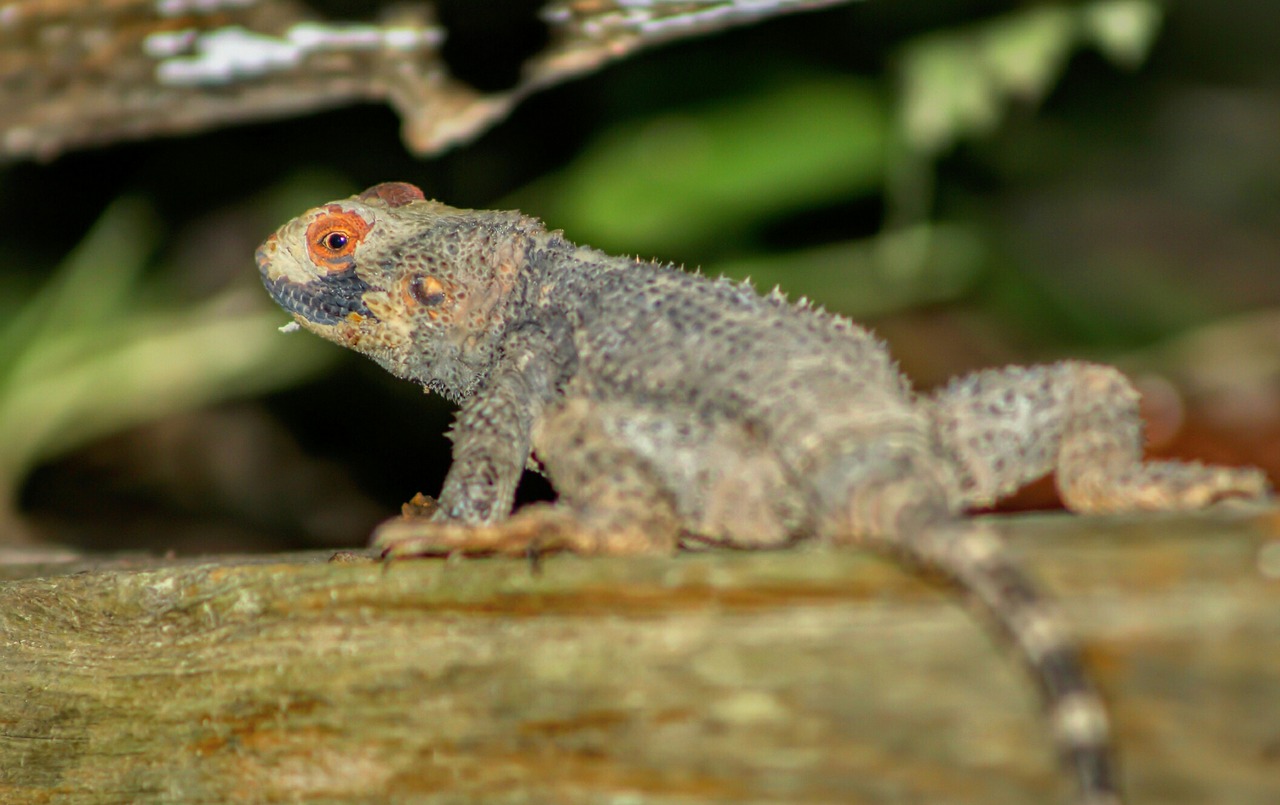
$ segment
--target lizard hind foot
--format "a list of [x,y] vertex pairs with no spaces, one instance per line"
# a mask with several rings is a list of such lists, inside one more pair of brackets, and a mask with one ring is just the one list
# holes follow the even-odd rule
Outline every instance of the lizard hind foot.
[[1068,509],[1082,513],[1104,513],[1147,510],[1182,511],[1199,509],[1220,503],[1259,501],[1268,501],[1273,495],[1269,480],[1262,471],[1251,468],[1235,468],[1170,461],[1159,461],[1140,464],[1114,475],[1096,471],[1078,473],[1076,477],[1059,486]]

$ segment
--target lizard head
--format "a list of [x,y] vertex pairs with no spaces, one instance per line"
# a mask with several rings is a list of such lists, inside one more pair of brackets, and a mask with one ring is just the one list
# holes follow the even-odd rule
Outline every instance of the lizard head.
[[351,197],[314,208],[285,224],[258,248],[255,259],[268,292],[302,328],[371,357],[398,376],[414,380],[457,400],[468,396],[492,365],[497,338],[506,322],[502,312],[523,260],[530,233],[543,230],[539,222],[516,213],[461,210],[427,199],[417,187],[404,183],[384,183]]

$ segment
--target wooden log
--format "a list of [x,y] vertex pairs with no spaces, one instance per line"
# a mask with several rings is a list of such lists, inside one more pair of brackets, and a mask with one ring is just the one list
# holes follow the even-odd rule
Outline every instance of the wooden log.
[[[5,568],[0,597],[0,801],[16,803],[197,802],[650,803],[1041,803],[1064,798],[1030,682],[946,591],[865,553],[805,549],[772,553],[715,552],[646,559],[546,558],[535,571],[526,561],[491,560],[326,563],[324,554]],[[1112,705],[1132,803],[1274,803],[1280,801],[1280,516],[1271,510],[1128,518],[1017,517],[998,520],[1020,560],[1059,597],[1086,644],[1087,658]]]

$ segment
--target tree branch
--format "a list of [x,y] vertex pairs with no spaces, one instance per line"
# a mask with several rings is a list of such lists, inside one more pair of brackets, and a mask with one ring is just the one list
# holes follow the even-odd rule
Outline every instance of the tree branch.
[[[1028,681],[946,594],[880,560],[853,552],[797,551],[611,560],[548,557],[537,574],[525,562],[496,560],[327,563],[321,555],[170,561],[87,567],[10,568],[0,596],[0,797],[5,802],[599,802],[886,802],[1017,803],[1057,801],[1063,790]],[[1280,654],[1280,550],[1274,510],[1253,516],[1220,511],[1196,516],[1091,519],[1054,515],[999,520],[1021,560],[1060,598],[1087,646],[1086,655],[1113,707],[1131,802],[1273,803],[1280,795],[1280,697],[1273,665]]]
[[784,13],[836,5],[850,0],[653,0],[641,3],[616,0],[552,0],[540,12],[550,31],[550,45],[526,63],[520,81],[509,91],[483,94],[451,76],[440,54],[446,32],[435,20],[431,4],[400,5],[375,24],[322,19],[302,2],[279,0],[24,0],[0,7],[0,158],[50,158],[71,148],[202,130],[238,122],[291,116],[360,101],[386,100],[401,114],[407,147],[424,156],[475,137],[502,118],[525,96],[656,44],[710,32]]

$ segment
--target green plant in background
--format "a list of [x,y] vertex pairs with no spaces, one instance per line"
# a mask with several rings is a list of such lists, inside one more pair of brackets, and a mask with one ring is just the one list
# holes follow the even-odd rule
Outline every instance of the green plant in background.
[[150,212],[141,202],[125,199],[111,206],[47,282],[0,329],[0,540],[12,541],[24,535],[16,501],[23,478],[41,461],[63,454],[93,439],[162,416],[234,396],[245,396],[290,385],[319,369],[331,354],[309,339],[284,338],[276,331],[283,317],[252,282],[239,283],[207,300],[187,305],[168,300],[160,288],[141,277],[156,240]]
[[898,72],[898,101],[895,125],[898,147],[892,156],[887,187],[891,225],[917,222],[926,217],[932,202],[931,161],[963,139],[988,135],[997,128],[1010,102],[1039,103],[1061,78],[1073,51],[1093,46],[1119,67],[1136,68],[1145,59],[1162,20],[1161,6],[1154,0],[1101,0],[1084,4],[1053,4],[1031,7],[977,25],[927,34],[907,44],[900,53]]
[[[932,162],[960,140],[992,132],[1010,101],[1037,102],[1058,82],[1073,51],[1092,45],[1120,66],[1135,66],[1144,59],[1161,21],[1161,6],[1152,0],[1098,0],[1094,2],[1041,4],[975,25],[926,34],[904,46],[897,60],[895,90],[886,94],[873,82],[835,75],[795,75],[755,94],[627,124],[601,134],[570,166],[519,191],[503,203],[535,212],[576,239],[610,251],[640,250],[644,255],[714,254],[714,271],[819,298],[826,306],[858,317],[957,298],[969,288],[984,266],[983,237],[972,225],[932,219]],[[840,199],[877,194],[887,197],[887,223],[878,236],[782,253],[760,250],[737,253],[722,244],[749,242],[748,234],[761,223]]]
[[535,208],[555,225],[571,228],[573,235],[609,252],[636,248],[637,242],[659,252],[705,251],[714,244],[742,242],[753,224],[763,217],[875,191],[881,186],[889,118],[887,106],[873,82],[849,77],[808,75],[782,80],[760,92],[701,108],[661,114],[643,122],[629,122],[601,134],[565,169],[521,190],[507,203]]
[[1073,51],[1083,47],[1095,47],[1116,65],[1136,68],[1144,59],[1161,24],[1161,6],[1152,0],[1100,0],[1082,5],[1052,4],[1031,7],[975,26],[929,34],[909,43],[902,51],[900,62],[900,96],[898,128],[909,150],[928,157],[941,153],[963,138],[990,133],[999,123],[1008,101],[1039,102],[1059,80]]

